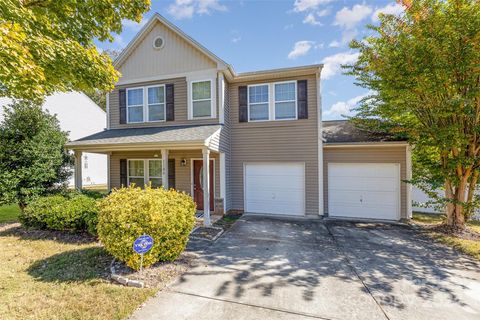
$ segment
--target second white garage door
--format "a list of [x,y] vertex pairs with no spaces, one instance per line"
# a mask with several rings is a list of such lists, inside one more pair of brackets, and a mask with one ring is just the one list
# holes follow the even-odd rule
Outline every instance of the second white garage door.
[[305,190],[304,163],[246,163],[245,166],[245,212],[287,215],[305,215]]
[[400,216],[400,168],[399,164],[382,163],[328,163],[328,216],[375,219],[399,220]]

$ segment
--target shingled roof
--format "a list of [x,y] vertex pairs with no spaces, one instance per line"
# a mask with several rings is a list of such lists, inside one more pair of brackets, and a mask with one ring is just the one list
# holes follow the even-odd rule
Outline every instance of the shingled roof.
[[384,142],[399,141],[390,135],[384,134],[379,134],[373,133],[356,128],[350,121],[346,120],[334,120],[332,121],[323,121],[322,124],[323,129],[322,132],[325,143],[356,143],[379,142]]
[[211,136],[223,126],[219,125],[185,125],[183,126],[149,127],[143,128],[114,129],[102,131],[86,137],[67,143],[67,147],[86,146],[113,145],[117,144],[158,143],[186,143],[203,142]]

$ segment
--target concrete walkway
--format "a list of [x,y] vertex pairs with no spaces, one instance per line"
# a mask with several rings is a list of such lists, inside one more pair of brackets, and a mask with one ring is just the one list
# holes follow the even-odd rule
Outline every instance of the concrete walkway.
[[[407,227],[387,225],[355,224],[344,222],[306,221],[288,221],[248,216],[241,219],[225,234],[213,244],[200,253],[201,257],[196,265],[168,289],[161,292],[133,315],[132,319],[263,319],[399,319],[480,319],[480,264],[443,246],[432,243]],[[191,248],[202,248],[201,244],[192,243]]]

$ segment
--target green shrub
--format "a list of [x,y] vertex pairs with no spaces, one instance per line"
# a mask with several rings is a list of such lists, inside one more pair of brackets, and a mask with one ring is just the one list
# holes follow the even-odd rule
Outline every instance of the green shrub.
[[144,266],[149,266],[158,261],[174,261],[186,247],[189,235],[194,225],[196,207],[191,197],[186,194],[173,190],[155,189],[148,187],[144,189],[136,187],[129,187],[114,190],[110,195],[99,202],[99,212],[97,229],[99,238],[104,245],[107,251],[130,267],[138,270],[140,266],[140,256],[134,252],[132,246],[135,239],[144,234],[150,235],[154,240],[153,248],[144,255]]
[[97,210],[96,200],[81,194],[73,194],[67,197],[60,195],[54,195],[38,198],[30,203],[20,215],[20,220],[25,226],[46,229],[66,231],[87,231],[90,233],[95,234],[98,209]]

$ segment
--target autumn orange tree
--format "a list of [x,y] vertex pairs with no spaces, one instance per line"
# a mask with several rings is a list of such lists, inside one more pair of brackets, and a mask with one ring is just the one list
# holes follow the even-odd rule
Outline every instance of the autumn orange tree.
[[[444,207],[447,215],[446,223],[449,227],[462,229],[478,203],[475,193],[480,172],[480,2],[476,0],[416,0],[403,3],[406,8],[401,16],[381,15],[379,26],[368,26],[374,33],[361,41],[353,41],[350,46],[360,51],[358,62],[347,67],[347,73],[356,77],[358,85],[369,89],[373,94],[362,101],[353,120],[357,125],[373,130],[406,135],[413,148],[415,162],[413,183],[417,184],[435,198],[436,203]],[[436,196],[439,185],[444,191],[443,196]]]

